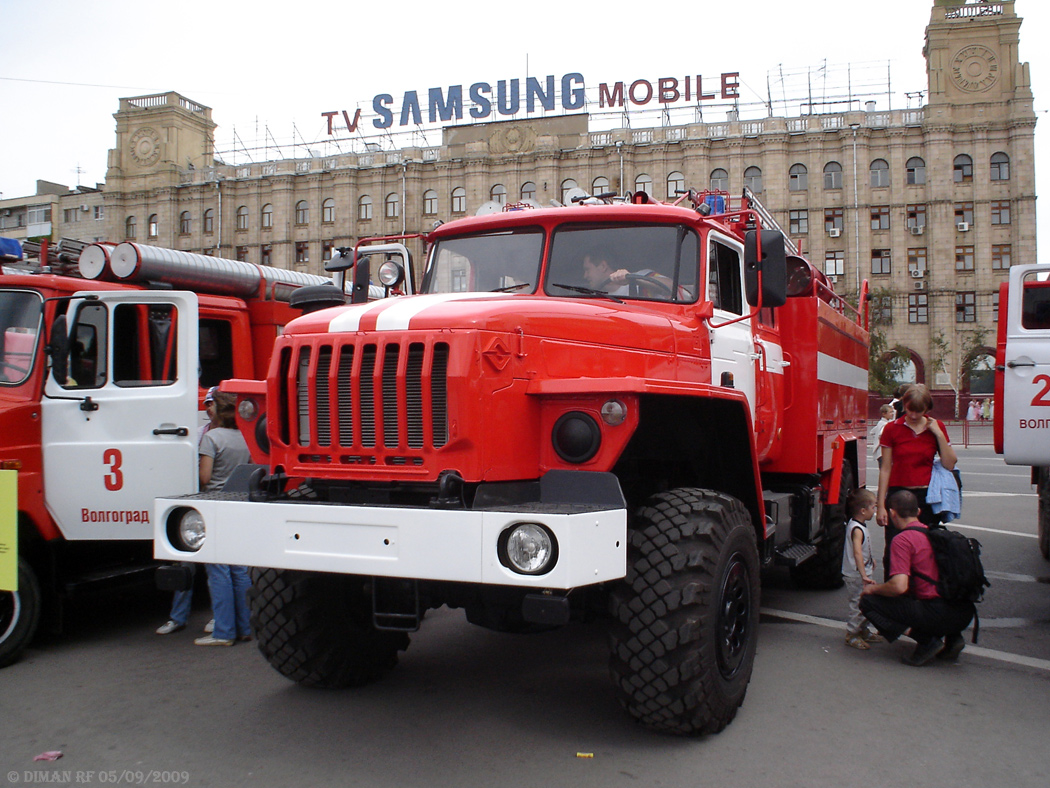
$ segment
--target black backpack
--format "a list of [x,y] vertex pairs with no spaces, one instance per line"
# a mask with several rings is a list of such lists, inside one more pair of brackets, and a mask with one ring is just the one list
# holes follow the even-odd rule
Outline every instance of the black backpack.
[[[935,584],[939,595],[944,601],[977,603],[983,600],[984,588],[991,586],[986,578],[980,556],[981,546],[979,541],[946,528],[941,524],[930,526],[925,529],[913,526],[903,529],[925,532],[930,542],[938,569],[939,579]],[[972,642],[976,644],[979,634],[979,618],[974,607],[974,616]],[[920,572],[913,570],[915,575],[929,582],[934,582],[931,578]]]

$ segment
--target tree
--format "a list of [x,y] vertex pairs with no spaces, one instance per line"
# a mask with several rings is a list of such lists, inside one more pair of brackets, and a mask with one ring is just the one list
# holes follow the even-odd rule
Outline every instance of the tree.
[[896,392],[901,374],[910,359],[910,352],[903,346],[898,344],[890,348],[884,330],[873,323],[869,337],[869,390],[885,397],[892,397]]
[[931,338],[931,353],[932,367],[935,373],[940,372],[946,374],[955,396],[955,418],[960,418],[960,399],[962,386],[977,369],[984,354],[985,340],[989,332],[989,328],[979,327],[971,331],[956,334],[960,344],[957,354],[953,352],[952,343],[945,335],[943,331],[938,330]]

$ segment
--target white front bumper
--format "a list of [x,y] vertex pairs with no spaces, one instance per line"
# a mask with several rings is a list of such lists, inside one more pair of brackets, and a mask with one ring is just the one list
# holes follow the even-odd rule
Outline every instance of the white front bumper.
[[[189,497],[178,499],[157,499],[154,514],[155,557],[162,560],[231,564],[347,574],[559,589],[568,589],[622,578],[626,571],[626,509],[614,509],[571,514],[540,512],[438,510],[391,507],[250,502],[242,500]],[[498,537],[507,527],[523,521],[547,525],[558,542],[558,560],[549,573],[536,576],[519,575],[501,564],[497,554]],[[167,521],[174,509],[195,508],[204,518],[207,536],[201,550],[192,553],[177,549],[168,538]]]

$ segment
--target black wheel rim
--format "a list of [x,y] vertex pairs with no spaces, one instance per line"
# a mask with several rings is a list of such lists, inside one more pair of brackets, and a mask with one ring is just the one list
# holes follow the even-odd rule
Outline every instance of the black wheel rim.
[[0,643],[4,642],[10,635],[18,618],[18,613],[20,606],[20,601],[17,594],[13,592],[0,592]]
[[740,555],[734,554],[730,560],[723,578],[719,599],[719,610],[717,628],[719,641],[718,662],[720,672],[724,678],[731,679],[737,674],[743,665],[748,649],[748,642],[751,636],[752,603],[749,572],[745,563]]

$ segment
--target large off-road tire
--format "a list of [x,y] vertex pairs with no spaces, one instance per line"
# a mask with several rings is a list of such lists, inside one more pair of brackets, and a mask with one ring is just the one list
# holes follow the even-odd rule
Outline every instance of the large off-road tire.
[[336,688],[362,685],[378,678],[397,664],[398,652],[407,649],[409,639],[406,633],[377,630],[373,625],[371,601],[366,589],[365,577],[258,568],[252,570],[253,589],[249,592],[252,626],[260,650],[271,665],[284,676],[307,687]]
[[1040,551],[1044,559],[1050,560],[1050,467],[1039,467],[1037,481],[1038,503],[1038,542]]
[[848,517],[846,502],[849,495],[855,488],[855,478],[852,465],[847,459],[843,461],[839,500],[836,505],[824,505],[822,519],[822,539],[817,546],[817,554],[801,564],[791,568],[791,576],[796,585],[802,588],[817,590],[831,590],[839,588],[844,584],[841,573],[845,538],[845,528]]
[[621,704],[638,722],[654,730],[687,735],[719,732],[732,721],[744,698],[753,668],[760,606],[759,562],[755,533],[746,510],[738,499],[716,492],[698,489],[679,489],[655,495],[632,517],[629,532],[627,576],[611,593],[611,675]]
[[16,662],[35,635],[40,619],[42,599],[39,584],[35,574],[29,564],[24,559],[18,558],[18,592],[0,591],[0,669]]

